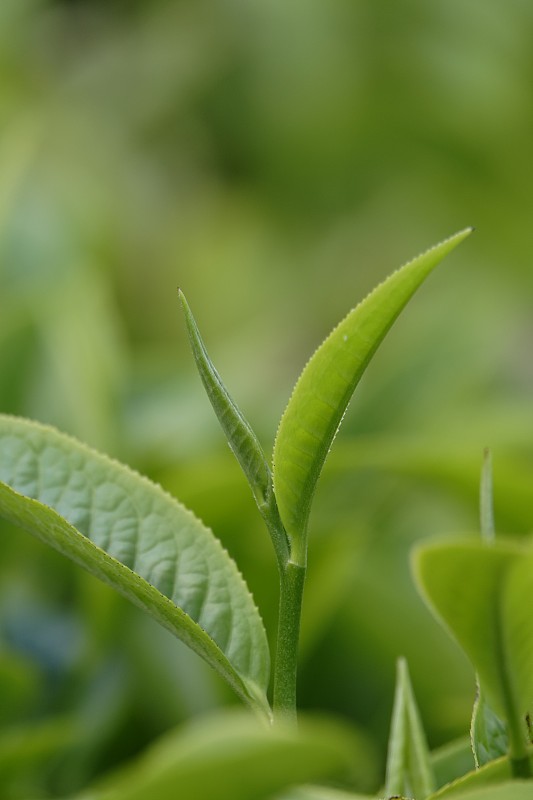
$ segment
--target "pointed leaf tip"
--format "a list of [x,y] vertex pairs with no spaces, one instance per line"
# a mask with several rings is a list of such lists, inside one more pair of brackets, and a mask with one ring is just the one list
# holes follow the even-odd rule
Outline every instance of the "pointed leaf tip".
[[291,542],[291,559],[304,565],[306,558],[306,533],[311,504],[316,485],[325,460],[353,393],[372,356],[399,314],[420,285],[438,263],[471,233],[472,228],[466,228],[427,251],[402,267],[391,275],[349,313],[318,348],[300,375],[279,425],[275,443],[273,475],[276,498],[281,518]]

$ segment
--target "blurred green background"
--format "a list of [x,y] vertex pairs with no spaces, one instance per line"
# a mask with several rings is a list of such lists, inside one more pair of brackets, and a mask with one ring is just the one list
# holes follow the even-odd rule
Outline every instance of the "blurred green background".
[[[334,324],[392,269],[448,235],[471,224],[478,230],[431,278],[393,329],[364,377],[326,467],[311,520],[310,564],[302,643],[300,701],[303,708],[334,712],[364,729],[382,763],[392,701],[395,658],[406,655],[432,747],[467,732],[475,687],[470,667],[421,606],[409,577],[408,550],[422,536],[477,530],[478,478],[483,447],[493,448],[498,532],[525,535],[533,528],[532,322],[533,276],[533,6],[529,0],[398,0],[392,4],[367,0],[127,0],[0,0],[0,409],[54,424],[157,479],[210,524],[242,568],[273,638],[276,623],[277,579],[270,543],[196,376],[175,292],[178,284],[188,297],[214,361],[268,451],[293,383],[309,355]],[[3,526],[0,548],[0,776],[7,800],[73,791],[183,720],[234,700],[203,664],[123,600],[19,531]]]

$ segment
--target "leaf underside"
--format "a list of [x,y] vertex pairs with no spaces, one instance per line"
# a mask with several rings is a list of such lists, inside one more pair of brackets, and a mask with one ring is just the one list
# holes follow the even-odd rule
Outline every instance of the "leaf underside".
[[266,694],[269,672],[269,652],[264,627],[250,594],[235,564],[212,533],[187,509],[149,480],[53,429],[27,420],[0,415],[0,516],[25,529],[112,586],[155,618],[211,664],[246,702],[268,713]]
[[292,544],[291,557],[300,564],[305,562],[307,520],[316,484],[328,452],[356,386],[378,346],[397,317],[422,282],[442,259],[470,234],[471,229],[467,229],[448,239],[402,267],[381,284],[344,318],[312,356],[299,378],[280,422],[274,447],[273,464],[274,488],[281,518]]
[[530,709],[533,698],[533,616],[531,612],[531,598],[533,591],[533,554],[529,548],[509,542],[498,542],[488,545],[478,540],[462,539],[425,544],[418,548],[415,557],[415,571],[418,584],[429,605],[450,631],[469,657],[479,677],[479,681],[488,701],[498,715],[507,720],[525,715]]

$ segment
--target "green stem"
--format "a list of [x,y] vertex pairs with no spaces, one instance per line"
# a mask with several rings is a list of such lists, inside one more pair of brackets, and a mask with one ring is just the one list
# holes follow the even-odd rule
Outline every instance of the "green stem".
[[306,568],[289,560],[280,574],[280,599],[277,644],[274,678],[273,705],[275,719],[282,719],[296,722],[296,691],[298,648],[302,602]]

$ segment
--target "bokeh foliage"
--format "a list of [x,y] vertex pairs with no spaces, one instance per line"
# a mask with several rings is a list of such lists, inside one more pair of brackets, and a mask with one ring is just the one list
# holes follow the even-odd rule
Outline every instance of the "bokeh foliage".
[[[3,0],[0,4],[0,409],[54,424],[158,479],[213,527],[246,575],[273,637],[277,603],[275,560],[249,494],[202,393],[189,351],[175,287],[182,286],[194,307],[212,357],[268,451],[289,392],[305,360],[336,321],[390,271],[419,251],[469,224],[478,232],[435,274],[396,326],[363,381],[328,462],[311,519],[310,560],[303,633],[300,696],[302,707],[338,712],[363,727],[384,754],[397,656],[406,656],[432,747],[466,731],[475,687],[470,668],[421,607],[408,574],[407,551],[425,535],[477,530],[477,486],[483,446],[493,449],[497,531],[526,535],[533,525],[532,482],[531,252],[533,93],[533,6],[526,0],[435,1],[311,0],[171,0],[167,2]],[[230,701],[223,687],[189,654],[120,599],[16,530],[3,526],[0,565],[0,754],[13,751],[18,736],[31,737],[33,764],[7,777],[11,799],[33,791],[70,791],[192,715]]]

